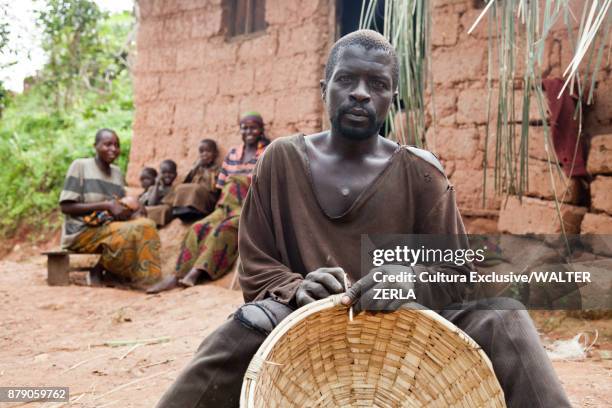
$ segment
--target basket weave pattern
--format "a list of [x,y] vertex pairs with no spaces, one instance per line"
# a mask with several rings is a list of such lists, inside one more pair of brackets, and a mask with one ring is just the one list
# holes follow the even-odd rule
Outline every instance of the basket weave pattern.
[[253,359],[245,376],[241,398],[241,407],[257,408],[270,407],[505,407],[503,392],[495,376],[488,358],[475,342],[459,329],[432,311],[404,309],[391,313],[362,313],[349,321],[346,307],[338,305],[340,297],[335,296],[311,304],[291,314],[270,334]]

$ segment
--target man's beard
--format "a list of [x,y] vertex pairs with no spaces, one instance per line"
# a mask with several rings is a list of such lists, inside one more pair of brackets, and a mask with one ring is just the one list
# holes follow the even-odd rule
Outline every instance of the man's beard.
[[355,105],[346,107],[342,107],[337,110],[334,116],[330,119],[332,130],[346,138],[353,140],[364,140],[377,134],[384,123],[384,121],[377,121],[375,114],[371,111],[365,108],[369,122],[369,126],[365,127],[356,127],[346,126],[341,123],[341,117],[355,107]]

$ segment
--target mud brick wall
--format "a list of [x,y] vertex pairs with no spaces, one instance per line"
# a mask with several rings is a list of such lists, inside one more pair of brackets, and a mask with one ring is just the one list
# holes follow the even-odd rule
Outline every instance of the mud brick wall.
[[161,160],[171,158],[178,162],[180,173],[185,173],[197,157],[197,142],[203,138],[214,138],[219,144],[223,153],[231,146],[240,143],[238,120],[240,113],[250,110],[258,110],[265,119],[268,137],[274,138],[294,133],[319,131],[322,127],[323,109],[318,82],[322,76],[329,41],[328,18],[330,12],[327,0],[267,0],[265,18],[268,25],[265,31],[239,37],[227,38],[227,13],[222,0],[140,0],[134,87],[136,111],[133,128],[134,134],[127,177],[129,185],[137,185],[139,171],[144,165],[157,167]]
[[[269,135],[273,138],[299,132],[314,132],[322,129],[324,113],[318,86],[329,46],[333,41],[332,27],[335,16],[332,0],[266,0],[266,32],[230,39],[226,38],[224,2],[220,0],[139,0],[140,12],[135,75],[135,96],[136,112],[133,143],[128,172],[128,182],[136,186],[139,169],[145,165],[157,166],[162,159],[174,158],[183,173],[197,157],[194,147],[201,138],[211,137],[217,140],[223,149],[238,143],[237,120],[240,112],[255,109],[263,114]],[[475,0],[435,0],[432,4],[432,66],[434,83],[435,121],[429,104],[428,147],[439,155],[457,191],[458,202],[469,230],[473,232],[503,230],[522,232],[560,230],[552,200],[542,127],[530,126],[530,157],[529,200],[520,203],[512,201],[502,208],[502,199],[493,192],[493,143],[489,143],[489,161],[486,203],[482,205],[483,167],[487,114],[487,22],[483,21],[469,37],[467,31],[482,10],[482,2]],[[609,206],[612,174],[612,74],[609,60],[603,59],[595,92],[595,104],[586,110],[583,132],[592,145],[588,163],[589,172],[595,176],[590,188],[593,197],[586,199],[577,182],[555,174],[558,193],[564,195],[566,228],[578,232],[584,217],[586,230],[612,231],[612,210]],[[560,76],[573,55],[565,24],[554,27],[546,46],[544,58],[544,76]],[[540,119],[535,103],[531,101],[530,121]],[[522,100],[519,88],[515,109],[520,112]],[[574,9],[579,10],[580,0],[572,0]]]
[[[531,126],[529,137],[530,157],[528,201],[511,200],[505,203],[493,193],[494,130],[491,135],[488,152],[489,162],[486,203],[482,207],[483,167],[487,114],[487,20],[483,20],[469,37],[467,32],[482,10],[482,2],[471,0],[437,0],[433,3],[432,28],[432,64],[434,84],[435,126],[430,125],[427,134],[429,148],[438,154],[457,189],[458,202],[469,230],[477,232],[501,230],[519,233],[530,232],[559,232],[560,228],[555,208],[551,204],[553,193],[550,186],[550,176],[544,148],[543,127]],[[588,202],[588,191],[581,191],[578,181],[555,174],[557,193],[565,197],[562,213],[566,230],[579,233],[583,216],[589,225],[603,226],[598,231],[612,233],[612,208],[609,203],[612,198],[612,122],[612,79],[610,63],[604,59],[599,71],[594,104],[586,109],[584,121],[584,134],[592,145],[588,163],[591,174],[597,175],[591,185],[592,201],[590,208],[573,205]],[[557,24],[546,44],[544,59],[544,77],[560,77],[574,55],[565,24]],[[540,118],[532,97],[530,122]],[[522,90],[518,89],[515,110],[522,109]],[[573,10],[581,10],[581,2],[573,1]],[[518,78],[522,73],[522,61],[518,61]],[[494,91],[493,102],[498,97]]]

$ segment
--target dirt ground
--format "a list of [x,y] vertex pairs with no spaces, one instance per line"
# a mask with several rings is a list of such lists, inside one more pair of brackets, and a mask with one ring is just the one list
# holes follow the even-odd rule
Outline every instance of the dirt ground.
[[[225,319],[242,301],[240,292],[213,285],[206,285],[184,290],[176,290],[159,295],[150,295],[109,288],[92,288],[74,285],[63,287],[49,287],[46,283],[45,259],[41,256],[33,255],[24,260],[9,256],[0,262],[0,360],[0,386],[69,386],[71,403],[4,404],[0,406],[79,407],[152,407],[190,358],[202,339]],[[542,338],[547,343],[559,338],[567,339],[582,331],[599,331],[599,340],[586,360],[555,362],[555,367],[575,406],[582,407],[607,407],[612,397],[611,325],[609,320],[587,321],[550,314],[536,316],[537,325],[549,333]],[[148,344],[133,343],[148,338]]]

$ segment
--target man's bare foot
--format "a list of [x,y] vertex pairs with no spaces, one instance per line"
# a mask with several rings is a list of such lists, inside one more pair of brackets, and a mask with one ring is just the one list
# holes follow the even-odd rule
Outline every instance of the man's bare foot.
[[175,288],[177,285],[177,280],[176,276],[172,275],[165,278],[156,284],[147,289],[146,292],[148,294],[154,294]]
[[178,281],[179,284],[185,287],[191,287],[195,286],[200,275],[203,271],[200,269],[196,268],[192,268],[187,274],[187,275]]

